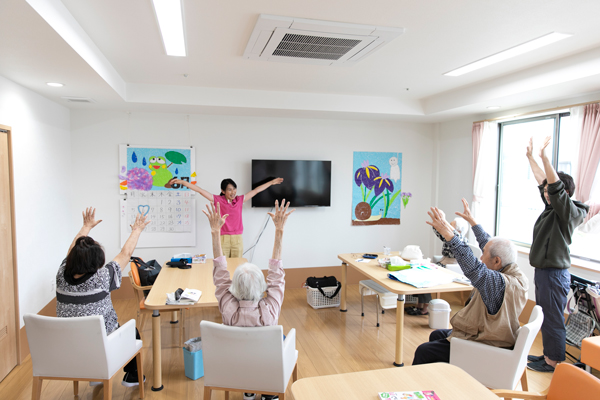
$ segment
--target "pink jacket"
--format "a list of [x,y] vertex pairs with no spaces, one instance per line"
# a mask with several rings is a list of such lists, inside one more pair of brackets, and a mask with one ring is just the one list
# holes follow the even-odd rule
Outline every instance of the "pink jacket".
[[213,280],[216,287],[215,295],[219,303],[219,307],[224,325],[249,327],[277,325],[282,303],[284,297],[285,273],[282,267],[282,260],[269,259],[269,269],[267,277],[267,296],[257,302],[247,301],[238,301],[229,291],[232,282],[227,267],[226,257],[222,256],[214,260]]

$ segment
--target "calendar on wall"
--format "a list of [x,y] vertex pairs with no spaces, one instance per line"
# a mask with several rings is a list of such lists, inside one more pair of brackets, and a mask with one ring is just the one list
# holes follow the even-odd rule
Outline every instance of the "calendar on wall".
[[179,247],[196,245],[195,201],[193,192],[183,186],[170,184],[169,179],[178,178],[195,184],[194,159],[194,147],[158,147],[135,145],[120,145],[119,152],[120,169],[119,184],[121,191],[126,197],[120,200],[121,246],[125,243],[131,232],[131,226],[140,212],[151,221],[140,237],[137,247]]

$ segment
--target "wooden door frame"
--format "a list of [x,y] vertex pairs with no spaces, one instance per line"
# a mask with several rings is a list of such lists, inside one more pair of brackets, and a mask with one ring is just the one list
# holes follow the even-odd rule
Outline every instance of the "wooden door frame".
[[15,206],[14,183],[13,157],[12,146],[12,130],[10,126],[0,124],[0,130],[4,130],[7,134],[8,154],[9,182],[10,197],[11,229],[12,242],[13,262],[14,299],[15,309],[15,330],[17,357],[17,365],[21,365],[21,361],[20,318],[18,283],[17,253],[16,240],[16,225]]

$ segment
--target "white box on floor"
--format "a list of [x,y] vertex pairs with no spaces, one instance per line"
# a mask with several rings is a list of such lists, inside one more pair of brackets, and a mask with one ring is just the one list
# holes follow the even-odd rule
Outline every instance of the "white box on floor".
[[440,299],[432,299],[429,303],[428,307],[429,319],[429,327],[433,329],[448,329],[449,325],[449,318],[451,309],[449,303],[444,300]]

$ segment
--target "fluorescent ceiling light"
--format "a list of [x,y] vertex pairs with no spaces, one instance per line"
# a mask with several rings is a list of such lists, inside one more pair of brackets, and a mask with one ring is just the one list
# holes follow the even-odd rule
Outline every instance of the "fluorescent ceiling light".
[[153,0],[153,4],[161,32],[165,48],[167,55],[174,56],[186,56],[185,41],[183,27],[183,17],[182,13],[181,0]]
[[566,38],[573,35],[555,32],[554,32],[532,40],[485,58],[459,68],[444,74],[447,76],[459,76],[467,73],[496,63],[525,53],[542,47]]
[[46,83],[48,86],[55,87],[63,87],[64,85],[65,84],[54,82],[48,82]]
[[492,110],[500,109],[502,107],[500,106],[488,106],[487,109]]

